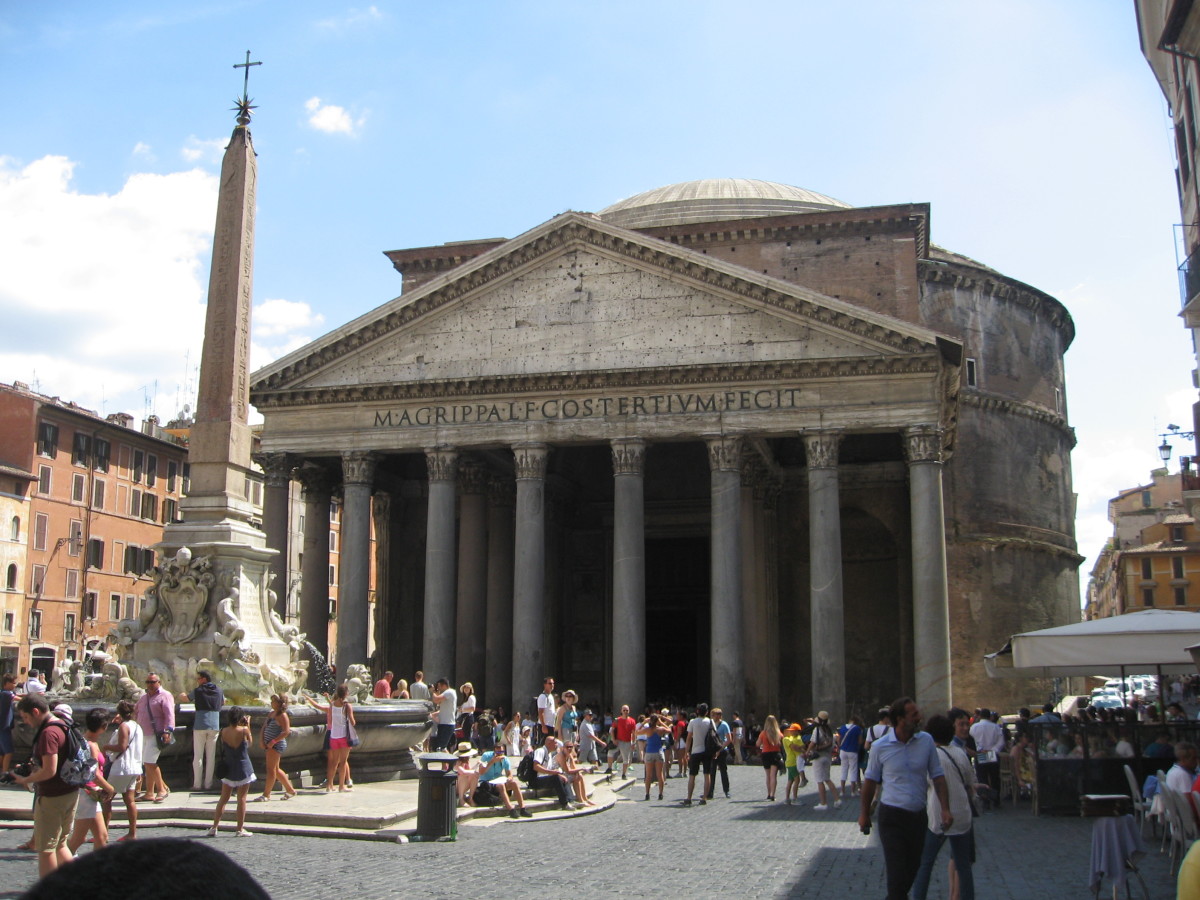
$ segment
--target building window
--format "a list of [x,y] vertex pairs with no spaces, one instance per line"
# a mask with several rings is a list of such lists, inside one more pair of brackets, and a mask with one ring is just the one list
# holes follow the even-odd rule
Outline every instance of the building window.
[[142,502],[141,517],[156,522],[158,514],[158,497],[148,492],[142,495]]
[[336,585],[336,567],[333,565],[329,565],[329,585],[332,586]]
[[83,615],[85,619],[95,620],[97,617],[98,597],[95,591],[89,591],[84,595],[83,606]]
[[178,521],[177,514],[177,501],[169,498],[164,498],[162,505],[162,523],[169,524]]
[[147,465],[146,474],[148,487],[152,487],[156,486],[157,478],[157,467],[158,461],[157,456],[153,454],[149,454],[147,460]]
[[977,372],[977,361],[973,358],[966,358],[966,377],[967,387],[978,387]]
[[93,538],[88,541],[88,547],[87,564],[89,568],[103,569],[104,547],[104,541],[97,538]]
[[130,619],[134,618],[137,613],[137,599],[134,595],[130,594],[125,596],[125,618]]
[[142,491],[135,489],[131,492],[131,499],[129,511],[130,516],[140,517],[142,508]]
[[12,634],[15,628],[15,613],[11,611],[6,611],[4,614],[3,625],[5,634]]
[[1176,587],[1174,590],[1175,605],[1180,606],[1187,606],[1187,595],[1186,588],[1182,587]]
[[44,496],[50,496],[52,488],[52,472],[51,467],[44,465],[39,467],[38,489],[38,493]]
[[7,566],[6,581],[6,590],[14,592],[17,588],[19,573],[15,563]]
[[43,551],[47,549],[48,516],[43,513],[37,513],[35,519],[33,541],[33,548],[39,551]]
[[337,552],[337,532],[330,531],[329,536],[329,548],[330,552]]
[[72,464],[85,467],[89,464],[91,456],[91,437],[83,432],[76,431],[74,434],[72,448]]
[[122,594],[114,593],[110,595],[110,601],[109,618],[114,621],[119,620],[121,616]]
[[48,422],[39,422],[38,454],[52,459],[56,458],[59,432],[58,426]]
[[32,573],[31,592],[36,596],[40,596],[45,581],[46,567],[43,565],[34,565],[32,568]]
[[1178,557],[1172,557],[1172,577],[1175,579],[1182,579],[1185,577],[1184,570],[1184,561],[1183,557],[1176,556]]
[[72,479],[72,502],[79,503],[83,503],[85,498],[86,483],[83,475],[76,473]]
[[78,597],[79,591],[79,570],[72,568],[66,571],[66,580],[65,597],[72,600]]
[[105,504],[105,482],[97,478],[93,483],[93,496],[92,505],[97,510],[103,511]]
[[76,617],[74,613],[67,613],[64,618],[64,631],[63,638],[64,642],[71,642],[75,641]]
[[143,575],[154,567],[154,553],[152,549],[130,545],[125,548],[124,557],[124,571],[138,577]]
[[1155,605],[1154,592],[1154,588],[1145,588],[1142,593],[1143,595],[1143,605],[1147,607],[1151,607]]
[[1190,161],[1188,150],[1188,143],[1185,128],[1182,122],[1176,122],[1175,127],[1175,132],[1177,155],[1180,176],[1181,190],[1184,190],[1191,176]]
[[185,494],[190,491],[190,463],[185,462],[183,465],[182,474],[182,483],[181,492]]
[[82,549],[82,542],[83,538],[82,529],[82,522],[79,520],[72,520],[70,524],[69,540],[67,549],[69,556],[78,556]]
[[331,501],[330,508],[330,523],[337,523],[339,519],[339,507],[337,501]]
[[176,483],[178,475],[178,463],[173,460],[169,460],[167,466],[167,491],[173,493],[176,491]]
[[109,470],[111,453],[111,445],[109,441],[97,438],[95,442],[94,468],[106,474]]
[[1153,578],[1152,561],[1150,558],[1143,558],[1141,561],[1141,567],[1142,579],[1149,580]]
[[41,612],[37,610],[30,611],[29,628],[29,637],[33,640],[40,640],[41,634]]
[[11,521],[10,538],[13,541],[20,541],[20,530],[21,522],[19,516],[14,516]]
[[141,483],[143,479],[145,466],[145,451],[138,449],[133,449],[133,463],[132,480],[136,483]]
[[1055,412],[1062,414],[1062,392],[1060,388],[1054,388],[1055,408]]
[[1141,493],[1142,505],[1143,508],[1150,508],[1152,505],[1152,496],[1150,490],[1146,490]]

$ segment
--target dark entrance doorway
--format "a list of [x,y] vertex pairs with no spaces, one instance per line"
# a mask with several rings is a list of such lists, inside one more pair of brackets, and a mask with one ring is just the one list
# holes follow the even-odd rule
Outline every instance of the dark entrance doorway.
[[650,539],[646,543],[646,694],[648,702],[661,706],[674,703],[691,704],[707,698],[710,673],[710,586],[709,541],[707,535]]

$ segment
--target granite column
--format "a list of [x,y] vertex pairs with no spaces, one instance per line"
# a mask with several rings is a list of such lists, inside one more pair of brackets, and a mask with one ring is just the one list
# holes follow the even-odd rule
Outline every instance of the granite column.
[[512,700],[514,709],[527,710],[539,690],[544,674],[543,623],[545,612],[545,481],[549,448],[545,443],[524,443],[513,446],[516,470],[515,557],[512,631],[513,637],[513,669]]
[[838,449],[840,437],[837,433],[804,434],[808,474],[810,578],[810,624],[812,691],[813,711],[828,711],[834,722],[845,722],[845,660],[842,559],[838,473]]
[[453,680],[455,662],[456,552],[455,516],[458,457],[455,450],[444,447],[426,449],[428,485],[423,647],[421,666],[430,684],[442,677]]
[[614,476],[612,675],[614,708],[627,703],[634,710],[642,709],[645,702],[646,656],[644,466],[646,442],[636,438],[622,438],[611,441]]
[[487,539],[487,597],[485,651],[485,682],[488,692],[485,703],[494,708],[501,706],[510,711],[514,709],[511,696],[513,652],[514,520],[515,489],[512,481],[495,478],[488,483]]
[[725,435],[707,439],[710,467],[711,509],[711,635],[710,642],[711,664],[711,704],[731,711],[744,706],[744,662],[742,642],[742,610],[741,465],[742,437]]
[[303,554],[301,573],[300,616],[299,628],[307,635],[307,639],[325,658],[329,657],[329,580],[330,508],[332,496],[332,480],[326,470],[314,467],[302,466],[295,471],[303,489],[304,511]]
[[459,517],[456,648],[455,655],[456,666],[455,685],[471,680],[476,694],[484,705],[492,705],[486,690],[485,653],[487,570],[487,540],[486,473],[478,464],[462,461],[458,469],[459,499]]
[[347,451],[342,456],[343,482],[343,507],[341,560],[338,597],[337,662],[338,670],[344,673],[348,665],[368,662],[367,642],[369,623],[370,551],[371,535],[371,496],[376,458],[373,453],[361,451]]

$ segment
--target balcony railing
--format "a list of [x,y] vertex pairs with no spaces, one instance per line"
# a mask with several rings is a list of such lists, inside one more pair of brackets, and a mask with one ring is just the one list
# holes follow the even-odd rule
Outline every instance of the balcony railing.
[[1190,301],[1200,293],[1200,247],[1197,247],[1179,267],[1178,272],[1181,297],[1181,306],[1186,307]]

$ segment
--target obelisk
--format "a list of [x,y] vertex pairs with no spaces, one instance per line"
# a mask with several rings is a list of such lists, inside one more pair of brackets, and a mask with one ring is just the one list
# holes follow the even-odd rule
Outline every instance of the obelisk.
[[[256,158],[248,126],[253,107],[245,91],[236,106],[237,123],[225,152],[220,178],[196,416],[189,435],[190,483],[180,505],[183,522],[168,524],[158,545],[160,574],[156,575],[155,605],[128,641],[132,668],[144,667],[153,660],[175,669],[204,660],[216,661],[218,681],[242,679],[241,693],[251,692],[257,667],[274,666],[281,671],[295,661],[296,648],[281,622],[271,620],[270,565],[278,551],[267,548],[266,535],[250,522],[255,510],[249,498],[252,433],[249,426],[249,366],[255,210]],[[179,593],[181,573],[201,576],[199,564],[212,574],[191,593]],[[185,547],[183,562],[176,555]]]

